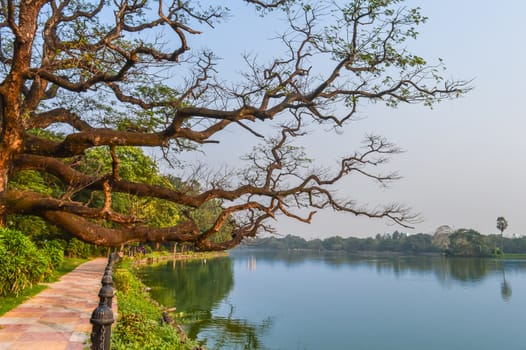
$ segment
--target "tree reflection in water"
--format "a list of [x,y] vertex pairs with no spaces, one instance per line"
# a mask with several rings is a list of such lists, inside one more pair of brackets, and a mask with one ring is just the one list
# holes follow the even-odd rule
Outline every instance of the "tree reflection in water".
[[230,305],[230,310],[226,316],[219,316],[214,314],[214,310],[228,295],[232,289],[234,284],[232,262],[231,258],[218,258],[211,261],[201,260],[189,261],[180,260],[167,262],[161,265],[148,265],[140,269],[141,280],[151,289],[150,293],[155,300],[167,307],[176,306],[175,320],[184,327],[189,337],[203,341],[208,349],[233,348],[260,349],[262,345],[259,339],[271,326],[272,321],[267,319],[258,324],[252,323],[244,319],[237,319],[233,318],[234,306]]
[[235,348],[244,349],[262,349],[263,345],[259,338],[271,327],[272,323],[270,318],[265,320],[259,324],[254,324],[249,322],[245,319],[237,319],[233,318],[233,313],[234,307],[230,305],[231,310],[227,317],[221,317],[215,316],[209,311],[205,317],[201,317],[196,322],[189,324],[188,331],[189,336],[195,338],[199,335],[199,339],[203,340],[208,344],[207,349],[231,349]]
[[416,275],[434,275],[442,288],[450,288],[455,285],[479,285],[490,276],[502,275],[502,282],[496,288],[500,287],[501,296],[504,302],[510,301],[512,291],[508,278],[511,273],[526,269],[526,262],[471,258],[451,258],[439,256],[353,256],[342,254],[330,254],[299,252],[276,252],[245,250],[231,251],[231,257],[214,259],[209,261],[171,261],[161,265],[144,267],[141,272],[143,280],[151,289],[152,296],[166,307],[176,306],[175,320],[184,327],[190,337],[203,341],[208,349],[261,349],[265,347],[263,343],[275,330],[271,327],[279,322],[271,318],[250,321],[240,317],[235,303],[228,305],[228,298],[234,287],[234,276],[233,261],[248,262],[247,268],[254,273],[257,259],[257,266],[273,266],[277,268],[298,266],[302,264],[322,264],[332,269],[346,271],[355,267],[360,269],[366,267],[378,274],[400,277]]
[[233,254],[241,256],[245,254],[257,254],[257,259],[271,263],[282,262],[288,266],[297,265],[313,259],[320,261],[336,269],[350,265],[363,265],[374,266],[377,273],[392,273],[397,276],[401,276],[407,273],[421,273],[425,274],[432,271],[442,286],[449,287],[454,284],[477,284],[482,282],[490,273],[501,272],[503,279],[500,286],[501,298],[506,302],[510,301],[512,294],[512,288],[505,274],[506,270],[525,269],[526,264],[513,263],[487,258],[467,258],[436,256],[397,256],[377,255],[363,256],[341,253],[334,253],[290,250],[273,250],[239,249]]
[[506,279],[505,270],[504,264],[502,262],[500,265],[501,268],[503,281],[501,283],[501,296],[503,300],[503,301],[507,302],[511,300],[512,293],[512,289],[510,284],[509,283]]

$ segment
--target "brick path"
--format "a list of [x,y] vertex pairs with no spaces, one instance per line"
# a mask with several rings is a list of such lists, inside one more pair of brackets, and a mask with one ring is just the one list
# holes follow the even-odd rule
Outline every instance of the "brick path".
[[98,258],[81,265],[71,272],[61,277],[60,281],[51,284],[44,291],[0,317],[0,350],[81,350],[85,348],[91,329],[90,319],[92,311],[98,304],[98,295],[101,285],[101,281],[107,262],[107,258]]

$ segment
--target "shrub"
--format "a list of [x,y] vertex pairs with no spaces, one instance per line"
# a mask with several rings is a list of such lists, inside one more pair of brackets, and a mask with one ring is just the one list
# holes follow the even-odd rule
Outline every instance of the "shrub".
[[180,340],[176,330],[170,325],[161,323],[162,307],[152,299],[149,294],[145,291],[145,287],[135,275],[130,271],[129,260],[120,263],[120,266],[113,275],[117,291],[117,295],[119,306],[119,318],[112,335],[112,349],[121,350],[161,350],[194,349],[197,345],[194,341],[188,340],[183,344]]
[[0,296],[12,295],[16,296],[24,289],[32,286],[42,281],[53,273],[50,261],[45,253],[39,251],[29,238],[18,231],[5,228],[0,228]]
[[126,269],[120,268],[113,273],[113,280],[115,284],[115,288],[119,291],[123,293],[128,293],[132,287],[133,283],[137,283],[134,277],[130,271]]
[[68,257],[76,257],[86,259],[91,255],[91,247],[90,245],[79,240],[75,238],[72,238],[68,243],[65,252]]
[[61,266],[64,260],[64,249],[63,245],[60,241],[54,240],[46,241],[43,246],[42,250],[49,259],[52,270],[55,270]]

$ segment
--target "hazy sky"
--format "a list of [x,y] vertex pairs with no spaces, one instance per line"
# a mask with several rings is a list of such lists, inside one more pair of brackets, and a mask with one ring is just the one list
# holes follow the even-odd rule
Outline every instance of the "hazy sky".
[[[342,190],[349,196],[373,203],[397,201],[408,205],[421,214],[424,221],[413,230],[403,230],[409,233],[432,233],[438,226],[447,224],[455,228],[473,228],[485,234],[496,233],[496,217],[503,216],[509,221],[509,227],[505,234],[526,234],[526,120],[524,116],[524,86],[526,82],[526,51],[524,41],[526,30],[526,2],[517,0],[493,1],[469,0],[407,1],[407,6],[418,6],[429,19],[420,29],[419,40],[408,43],[408,48],[430,61],[443,57],[448,68],[445,78],[473,79],[474,90],[461,99],[442,102],[432,110],[418,105],[402,106],[396,110],[390,109],[381,104],[366,106],[361,111],[362,120],[354,122],[342,135],[325,134],[322,142],[306,145],[324,163],[338,160],[339,152],[355,144],[354,140],[368,133],[384,135],[407,152],[392,159],[389,168],[397,171],[404,177],[386,190],[347,182],[342,184]],[[368,236],[402,229],[380,220],[372,220],[329,212],[318,214],[310,225],[284,220],[276,224],[281,234],[296,234],[307,238],[322,237],[338,234],[342,236]],[[214,48],[223,59],[220,68],[236,72],[240,51],[263,52],[273,45],[258,38],[271,38],[276,32],[262,30],[248,21],[255,20],[232,17],[228,23],[219,25],[214,37],[219,45],[212,45],[209,33],[203,36],[204,43]],[[224,149],[241,145],[250,135],[241,134],[238,130],[229,130],[223,138],[224,148],[206,153],[209,159],[229,161]],[[228,36],[234,32],[240,47]]]

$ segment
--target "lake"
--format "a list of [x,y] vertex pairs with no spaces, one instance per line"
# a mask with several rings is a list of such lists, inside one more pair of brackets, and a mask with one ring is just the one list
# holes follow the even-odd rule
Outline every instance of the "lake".
[[177,306],[176,321],[182,324],[188,335],[203,342],[208,349],[399,349],[410,350],[525,349],[526,342],[526,260],[508,260],[432,257],[361,257],[293,252],[275,252],[239,249],[231,252],[230,257],[197,261],[171,261],[156,265],[144,266],[140,271],[141,278],[151,289],[152,296],[166,307]]

